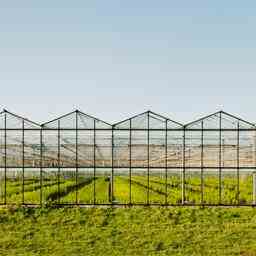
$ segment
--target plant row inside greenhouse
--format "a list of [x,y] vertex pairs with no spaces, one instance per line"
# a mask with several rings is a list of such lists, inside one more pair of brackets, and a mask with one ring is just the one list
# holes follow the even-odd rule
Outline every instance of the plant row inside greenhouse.
[[150,111],[131,117],[114,125],[77,110],[43,124],[39,124],[16,114],[4,110],[0,114],[0,204],[5,205],[13,204],[32,205],[50,204],[55,205],[188,205],[256,205],[256,125],[226,112],[220,111],[204,117],[185,125]]

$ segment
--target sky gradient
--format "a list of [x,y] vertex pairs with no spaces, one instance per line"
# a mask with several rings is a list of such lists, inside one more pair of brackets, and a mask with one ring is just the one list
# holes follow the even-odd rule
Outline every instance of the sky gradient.
[[149,109],[182,123],[186,123],[205,115],[222,109],[252,122],[256,122],[256,72],[256,15],[256,1],[166,1],[135,0],[125,1],[70,1],[62,0],[48,1],[11,1],[0,1],[0,107],[23,115],[35,121],[42,123],[73,110],[78,109],[112,123]]

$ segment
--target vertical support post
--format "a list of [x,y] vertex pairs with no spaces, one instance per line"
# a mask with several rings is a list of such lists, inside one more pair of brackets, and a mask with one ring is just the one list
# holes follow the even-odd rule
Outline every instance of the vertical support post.
[[204,202],[204,123],[202,120],[201,125],[201,203],[203,206]]
[[58,120],[58,175],[57,179],[58,185],[58,202],[60,205],[60,145],[61,147],[60,142],[60,120]]
[[253,140],[253,154],[252,158],[254,171],[256,171],[256,127],[254,127]]
[[43,140],[42,127],[40,130],[40,203],[41,207],[43,203],[42,192],[43,194],[42,187],[43,183],[42,179],[43,179],[42,175],[43,167]]
[[219,118],[219,203],[221,206],[222,202],[222,115],[220,111]]
[[5,183],[4,188],[4,203],[6,206],[7,200],[7,183],[6,185],[7,179],[7,115],[5,112],[4,119],[4,124],[5,122],[4,127],[5,127],[4,130],[4,147],[5,153],[4,151],[5,156],[5,160],[4,165],[5,165],[4,170],[5,168],[4,173],[4,179]]
[[78,202],[78,111],[76,111],[76,138],[75,151],[76,157],[75,155],[76,161],[76,171],[75,176],[76,188],[76,192],[75,201],[77,206]]
[[253,161],[252,159],[253,163],[253,189],[252,187],[253,191],[253,204],[255,207],[256,203],[256,127],[254,127],[253,140]]
[[186,141],[185,126],[183,129],[183,164],[182,179],[182,205],[186,204],[185,203],[185,180],[186,176],[185,178],[186,166]]
[[93,184],[93,201],[95,206],[96,202],[96,121],[94,118],[94,125],[93,134],[94,132],[93,136],[94,140],[93,141],[93,164],[94,168],[93,177],[94,175],[93,179],[94,183]]
[[149,187],[150,185],[150,130],[149,132],[150,126],[150,116],[148,111],[147,118],[147,205],[149,205],[150,200],[149,196],[150,197],[149,193],[150,191]]
[[111,176],[110,183],[111,181],[110,188],[111,190],[110,193],[111,191],[110,196],[111,204],[113,204],[114,200],[114,149],[115,151],[114,146],[115,148],[114,141],[114,129],[112,125],[112,134],[111,138],[112,136],[111,142],[112,140],[112,154],[111,165],[112,167],[111,172]]
[[24,205],[25,198],[24,197],[25,184],[24,180],[25,178],[24,176],[25,172],[24,174],[25,168],[25,136],[24,131],[25,127],[24,123],[24,119],[22,119],[22,204]]
[[253,175],[253,204],[255,207],[256,203],[256,172],[254,171],[252,175]]
[[168,120],[166,120],[165,125],[165,205],[169,204],[168,203]]
[[240,203],[240,125],[238,120],[237,131],[237,198],[236,198],[238,206]]
[[132,170],[132,121],[130,118],[129,125],[129,200],[131,206],[132,203],[132,172],[131,174]]

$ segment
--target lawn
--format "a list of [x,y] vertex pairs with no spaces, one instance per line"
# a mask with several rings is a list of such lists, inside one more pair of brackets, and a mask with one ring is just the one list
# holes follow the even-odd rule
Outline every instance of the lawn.
[[81,255],[152,255],[251,255],[256,255],[256,209],[248,207],[240,208],[209,208],[187,207],[157,208],[88,208],[39,209],[7,208],[0,208],[0,255]]

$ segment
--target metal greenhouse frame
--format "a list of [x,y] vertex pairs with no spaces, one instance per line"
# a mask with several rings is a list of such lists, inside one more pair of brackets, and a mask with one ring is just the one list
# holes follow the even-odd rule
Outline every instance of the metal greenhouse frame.
[[256,206],[256,128],[254,124],[223,111],[217,112],[185,125],[181,124],[161,115],[148,111],[117,123],[111,124],[77,110],[43,124],[39,124],[5,110],[0,115],[0,205],[42,205],[46,204],[59,206],[72,205],[160,205],[168,206],[179,205],[236,205],[242,206],[247,205]]

